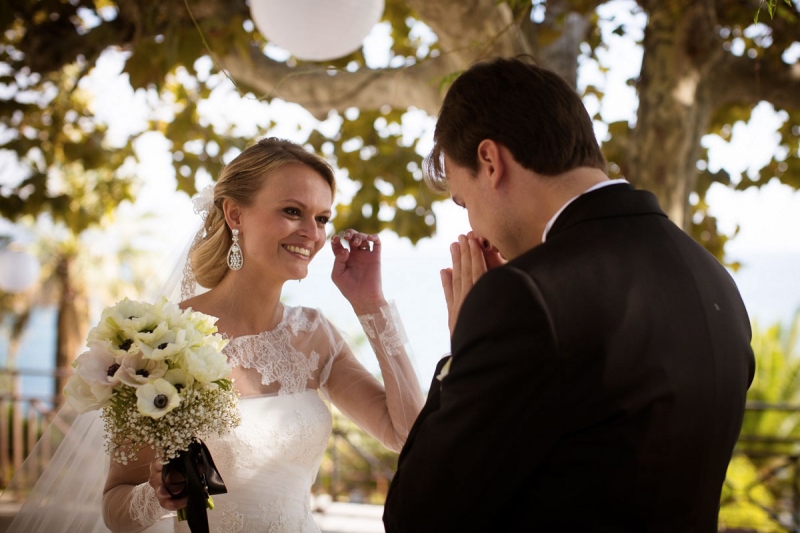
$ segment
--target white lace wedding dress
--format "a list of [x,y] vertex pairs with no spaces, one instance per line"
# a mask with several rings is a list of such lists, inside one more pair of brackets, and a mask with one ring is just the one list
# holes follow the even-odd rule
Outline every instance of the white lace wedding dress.
[[[329,401],[360,426],[391,449],[400,450],[422,404],[422,395],[406,350],[406,339],[394,308],[389,305],[379,314],[359,317],[380,364],[384,385],[380,384],[357,360],[338,332],[318,310],[286,307],[280,324],[273,330],[259,334],[231,339],[225,351],[234,367],[233,378],[238,389],[252,392],[240,400],[242,424],[225,436],[205,439],[214,461],[226,484],[229,493],[214,496],[216,508],[208,513],[210,531],[217,533],[310,533],[319,531],[311,514],[310,493],[331,432],[332,424]],[[136,470],[138,479],[119,479],[116,486],[104,495],[104,511],[106,522],[113,531],[189,531],[187,524],[169,516],[155,498],[152,488],[146,483],[147,465],[143,464]],[[121,475],[112,464],[110,476]]]

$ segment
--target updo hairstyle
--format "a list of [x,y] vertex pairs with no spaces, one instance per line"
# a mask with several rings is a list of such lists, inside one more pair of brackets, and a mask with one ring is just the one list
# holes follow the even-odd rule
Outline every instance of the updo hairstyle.
[[189,257],[195,278],[200,285],[207,288],[213,288],[220,282],[228,271],[227,254],[232,242],[232,234],[226,223],[222,206],[225,199],[229,199],[243,206],[250,206],[269,174],[288,164],[302,164],[317,172],[330,185],[332,193],[335,189],[335,180],[332,168],[323,158],[290,141],[274,138],[264,138],[246,149],[222,169],[214,188],[214,200],[204,225],[205,234],[189,252]]

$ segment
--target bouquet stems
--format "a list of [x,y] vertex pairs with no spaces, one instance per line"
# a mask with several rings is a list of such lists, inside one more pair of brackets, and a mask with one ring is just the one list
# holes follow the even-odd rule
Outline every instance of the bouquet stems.
[[[207,509],[214,510],[214,503],[211,494],[218,494],[225,493],[226,489],[222,480],[205,445],[200,440],[191,444],[189,448],[167,463],[162,472],[162,478],[168,491],[175,498],[187,498],[186,507],[178,510],[178,521],[186,520],[192,533],[209,533]],[[169,487],[175,484],[167,482],[173,474],[178,474],[184,481],[179,492],[172,492]]]
[[[187,511],[186,507],[177,510],[177,516],[179,521],[187,521],[188,517]],[[209,510],[214,510],[215,506],[213,499],[210,495],[206,501],[206,508]]]

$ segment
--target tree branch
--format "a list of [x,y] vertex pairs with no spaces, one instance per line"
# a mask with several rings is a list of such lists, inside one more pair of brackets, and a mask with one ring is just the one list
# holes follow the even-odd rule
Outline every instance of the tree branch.
[[256,45],[249,47],[249,55],[245,58],[235,49],[220,58],[220,64],[239,83],[260,97],[272,98],[277,97],[299,104],[318,118],[324,118],[330,110],[342,111],[349,107],[359,107],[365,109],[377,109],[385,105],[397,108],[416,107],[434,115],[438,112],[443,94],[438,88],[443,77],[449,73],[449,62],[445,62],[442,57],[428,59],[412,66],[395,69],[363,69],[355,72],[341,71],[330,71],[321,66],[294,67],[269,59]]
[[422,21],[430,27],[438,36],[441,48],[451,71],[465,68],[480,58],[500,56],[507,57],[518,54],[523,51],[511,9],[507,4],[493,0],[407,0],[407,4],[417,13]]
[[756,104],[761,101],[768,101],[778,108],[800,109],[800,63],[789,65],[777,57],[752,59],[745,56],[738,57],[728,53],[723,61],[719,61],[705,80],[709,85],[708,94],[720,105],[735,103]]
[[340,111],[353,106],[369,109],[377,109],[384,105],[400,108],[415,107],[434,115],[438,113],[443,95],[440,86],[445,77],[466,67],[479,58],[499,55],[512,56],[528,50],[522,45],[524,38],[515,25],[510,8],[505,4],[498,5],[492,0],[441,0],[434,2],[423,0],[411,0],[407,3],[414,9],[421,20],[437,34],[442,54],[435,58],[427,58],[412,66],[393,69],[362,69],[356,72],[338,71],[334,73],[323,67],[294,67],[268,59],[256,45],[250,47],[246,56],[238,50],[232,50],[220,59],[220,64],[237,82],[262,97],[278,97],[297,103],[320,119],[333,109]]
[[538,37],[542,31],[560,32],[559,36],[550,43],[544,45],[537,43],[538,52],[536,56],[543,66],[556,72],[574,87],[577,87],[577,80],[578,58],[580,51],[580,45],[585,39],[590,26],[588,18],[572,10],[563,3],[555,2],[549,6],[542,27],[535,26],[534,33]]
[[69,20],[61,18],[39,25],[28,24],[24,37],[19,44],[20,51],[25,54],[25,63],[32,71],[44,74],[54,72],[75,61],[79,55],[84,57],[92,65],[97,57],[108,47],[116,45],[122,46],[129,42],[134,33],[134,28],[125,20],[120,18],[101,24],[84,35],[80,34]]

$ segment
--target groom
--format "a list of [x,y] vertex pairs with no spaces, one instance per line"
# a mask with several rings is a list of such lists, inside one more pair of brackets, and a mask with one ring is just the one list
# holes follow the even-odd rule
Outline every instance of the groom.
[[[428,162],[429,181],[449,190],[455,203],[467,209],[473,233],[452,246],[454,269],[442,273],[452,321],[452,359],[439,365],[426,403],[405,444],[386,502],[384,518],[387,533],[406,532],[631,531],[716,532],[721,485],[742,423],[746,393],[754,373],[748,316],[734,282],[720,263],[667,218],[651,193],[634,189],[625,180],[609,180],[589,116],[577,94],[557,75],[519,59],[498,59],[474,65],[453,82],[441,109]],[[510,262],[481,274],[496,262],[487,240]]]

